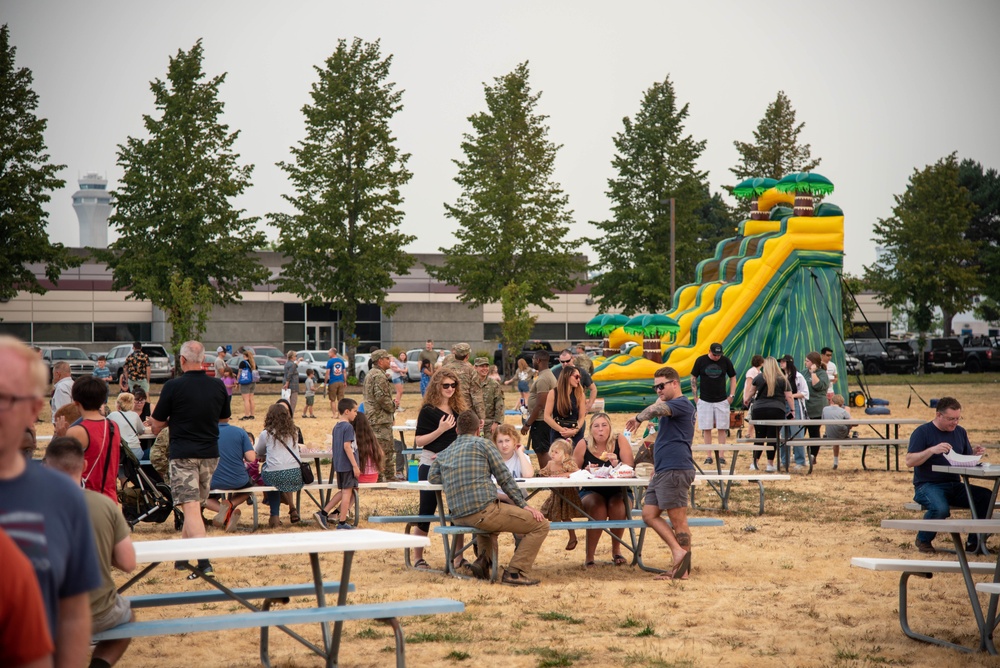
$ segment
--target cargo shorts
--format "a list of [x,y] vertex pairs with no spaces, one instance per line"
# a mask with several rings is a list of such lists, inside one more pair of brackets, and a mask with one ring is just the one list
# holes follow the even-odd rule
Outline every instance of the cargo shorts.
[[208,498],[211,485],[211,480],[220,458],[186,458],[169,460],[170,484],[172,497],[175,506],[192,502],[204,503]]

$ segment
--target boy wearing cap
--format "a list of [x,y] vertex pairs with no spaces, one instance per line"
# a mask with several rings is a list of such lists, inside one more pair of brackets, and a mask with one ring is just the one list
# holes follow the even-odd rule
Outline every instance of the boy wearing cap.
[[[710,345],[709,353],[698,358],[694,363],[690,382],[692,394],[696,399],[698,424],[703,434],[705,445],[713,444],[712,429],[718,429],[718,443],[725,446],[729,424],[730,406],[735,397],[736,383],[736,372],[731,360],[723,355],[723,349],[721,343],[715,342]],[[725,465],[725,450],[715,450],[719,465]],[[714,463],[710,452],[704,464]],[[728,393],[726,387],[726,376],[730,379]]]
[[474,363],[474,368],[478,375],[477,381],[481,389],[485,411],[483,432],[486,437],[491,438],[497,427],[504,422],[504,412],[503,391],[499,383],[494,379],[489,377],[490,360],[486,357],[476,357]]

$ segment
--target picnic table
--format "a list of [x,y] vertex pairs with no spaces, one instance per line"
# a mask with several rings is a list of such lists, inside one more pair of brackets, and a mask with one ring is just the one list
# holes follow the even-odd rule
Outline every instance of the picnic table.
[[[961,534],[987,534],[1000,533],[1000,520],[984,519],[955,519],[933,520],[912,519],[908,520],[883,520],[881,524],[883,528],[904,530],[913,532],[924,531],[947,533],[951,536],[958,559],[957,565],[963,579],[979,634],[979,648],[970,648],[912,631],[906,620],[906,584],[908,575],[950,571],[943,570],[949,562],[932,562],[941,565],[941,570],[920,570],[923,566],[916,566],[908,572],[905,561],[895,568],[903,573],[900,585],[900,602],[899,611],[901,626],[904,634],[911,638],[968,652],[985,651],[992,655],[998,654],[992,636],[996,623],[998,603],[1000,596],[1000,556],[992,570],[992,582],[976,584],[973,579],[973,574],[981,574],[984,570],[981,563],[969,562]],[[990,595],[987,613],[985,617],[977,594],[977,589]],[[852,563],[861,560],[855,558]]]
[[[786,448],[792,445],[833,446],[862,446],[862,469],[867,470],[865,459],[868,447],[886,447],[886,471],[890,470],[890,448],[895,448],[895,470],[899,472],[899,446],[907,444],[909,440],[898,437],[900,426],[925,424],[928,420],[916,418],[893,418],[865,416],[843,420],[805,419],[765,420],[751,420],[753,425],[787,427],[829,426],[833,425],[848,426],[857,426],[866,425],[876,434],[874,438],[823,439],[813,439],[796,436],[789,438],[783,433],[783,429],[779,430],[778,441],[779,448]],[[786,473],[791,463],[791,457],[787,457],[785,467]],[[812,459],[808,458],[810,474],[812,470]],[[747,439],[740,440],[751,441],[760,441],[768,439]]]
[[[95,639],[105,639],[259,627],[261,631],[261,663],[268,667],[268,627],[275,626],[323,658],[328,666],[337,665],[344,620],[377,619],[390,624],[396,633],[397,665],[404,665],[402,636],[397,617],[410,615],[460,611],[465,608],[460,602],[443,599],[431,599],[388,604],[346,605],[354,552],[427,546],[428,538],[368,529],[347,532],[312,532],[140,541],[135,543],[137,563],[147,565],[118,589],[123,593],[162,563],[184,562],[189,570],[224,596],[224,600],[233,600],[249,610],[248,614],[227,613],[211,616],[184,616],[172,619],[129,622],[95,635]],[[312,586],[290,588],[297,595],[315,595],[315,606],[275,611],[270,609],[273,593],[261,594],[258,590],[236,589],[222,583],[218,577],[206,577],[188,560],[260,557],[287,554],[307,554],[312,573]],[[173,594],[160,594],[142,597],[142,607],[155,607],[199,602],[205,592],[184,591]],[[340,583],[324,583],[320,555],[324,553],[343,553]],[[289,629],[287,624],[320,623],[322,634],[322,648]],[[331,590],[337,593],[336,605],[327,607],[326,594]],[[249,599],[267,597],[263,606],[258,606]]]
[[[965,467],[938,465],[933,465],[932,470],[936,472],[950,473],[959,475],[963,483],[966,492],[972,519],[992,519],[1000,485],[1000,465],[988,465]],[[986,517],[982,518],[976,516],[976,510],[973,503],[970,487],[972,478],[992,480],[993,484]],[[986,543],[985,536],[980,536],[978,541],[977,552],[985,556],[990,556]]]

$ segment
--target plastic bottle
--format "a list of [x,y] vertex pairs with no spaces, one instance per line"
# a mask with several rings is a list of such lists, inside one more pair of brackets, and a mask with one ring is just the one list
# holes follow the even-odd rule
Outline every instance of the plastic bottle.
[[418,477],[419,461],[417,458],[410,458],[408,461],[408,482],[414,483],[418,481],[419,475]]

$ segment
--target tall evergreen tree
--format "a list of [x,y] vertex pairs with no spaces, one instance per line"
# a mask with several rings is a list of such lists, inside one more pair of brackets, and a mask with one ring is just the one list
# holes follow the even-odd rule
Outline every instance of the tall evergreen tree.
[[46,213],[42,206],[50,200],[49,192],[64,186],[66,182],[55,176],[65,165],[50,164],[44,139],[47,120],[36,117],[34,112],[38,105],[38,97],[31,87],[33,76],[29,68],[17,68],[15,64],[16,48],[9,44],[9,27],[5,24],[0,29],[0,239],[4,240],[0,256],[0,299],[10,299],[22,290],[38,294],[46,292],[27,265],[39,263],[44,265],[47,278],[55,284],[63,269],[78,265],[81,261],[70,256],[62,244],[50,242],[46,229]]
[[966,158],[959,164],[959,184],[968,190],[970,200],[976,207],[965,238],[977,243],[979,247],[977,262],[983,287],[980,301],[976,306],[976,312],[979,317],[991,323],[1000,323],[1000,175],[995,168],[986,169],[978,162]]
[[[799,136],[805,126],[804,122],[796,123],[796,113],[784,91],[778,91],[775,101],[769,104],[753,135],[753,142],[734,141],[734,145],[740,155],[740,162],[730,170],[738,182],[750,177],[762,177],[779,179],[791,173],[814,170],[822,160],[812,158],[810,144],[799,144]],[[742,218],[747,218],[747,203],[741,203],[733,210]],[[726,186],[730,194],[733,186]]]
[[598,256],[594,269],[600,272],[591,293],[599,298],[602,310],[620,306],[626,313],[668,311],[673,296],[670,292],[670,221],[669,198],[675,198],[675,237],[676,283],[678,287],[693,279],[696,264],[708,247],[702,233],[713,234],[707,221],[714,220],[707,182],[707,172],[698,170],[696,165],[707,143],[685,134],[684,122],[690,112],[688,104],[678,107],[673,85],[668,77],[646,90],[635,118],[623,118],[624,129],[614,137],[616,154],[611,162],[618,175],[609,179],[607,195],[612,201],[613,219],[593,223],[600,230],[601,242],[596,249]]
[[155,79],[150,86],[158,115],[142,115],[148,138],[129,138],[118,149],[118,164],[125,170],[121,185],[114,193],[116,210],[109,220],[121,236],[99,255],[113,272],[113,290],[129,290],[131,298],[146,299],[164,311],[172,328],[171,343],[176,353],[183,341],[201,336],[213,306],[240,302],[242,293],[270,277],[253,252],[263,245],[264,235],[255,229],[256,218],[248,217],[231,202],[249,186],[253,165],[240,166],[232,149],[238,135],[220,121],[224,106],[218,95],[226,74],[207,79],[202,67],[203,49],[200,39],[188,52],[180,50],[169,61],[166,80]]
[[287,257],[277,286],[312,304],[327,304],[341,312],[339,326],[349,349],[348,359],[353,360],[356,344],[357,309],[363,303],[377,304],[389,315],[394,309],[384,301],[394,282],[391,274],[407,274],[415,259],[401,249],[415,238],[397,230],[403,215],[400,189],[412,176],[405,166],[410,156],[400,152],[390,128],[392,116],[402,109],[401,93],[388,79],[392,56],[381,58],[379,42],[366,43],[356,38],[350,45],[342,39],[322,68],[315,67],[319,79],[311,87],[311,102],[303,107],[306,137],[291,149],[294,163],[277,163],[288,175],[296,194],[283,196],[297,210],[294,214],[273,214],[269,216],[279,229],[277,249]]
[[969,200],[968,191],[958,184],[959,167],[956,156],[952,154],[912,174],[905,193],[894,196],[893,217],[879,220],[874,227],[875,242],[885,249],[873,264],[865,267],[864,281],[877,295],[881,305],[901,308],[906,312],[921,334],[930,330],[936,306],[942,310],[944,334],[950,336],[952,316],[969,308],[982,286],[976,265],[977,244],[965,237],[975,209]]
[[[473,132],[464,134],[461,146],[466,159],[454,161],[459,170],[455,180],[463,190],[455,205],[445,204],[446,216],[459,222],[456,245],[441,249],[445,256],[443,266],[426,268],[434,276],[460,289],[460,300],[471,305],[502,301],[504,317],[525,321],[530,303],[550,310],[546,302],[558,290],[568,290],[577,285],[575,275],[587,268],[583,259],[566,248],[565,238],[572,215],[567,209],[568,198],[552,177],[558,147],[548,139],[547,117],[535,112],[541,94],[531,92],[527,61],[484,87],[487,109],[469,117]],[[503,340],[504,351],[518,349],[524,341]],[[500,325],[503,332],[516,332],[519,328]]]

